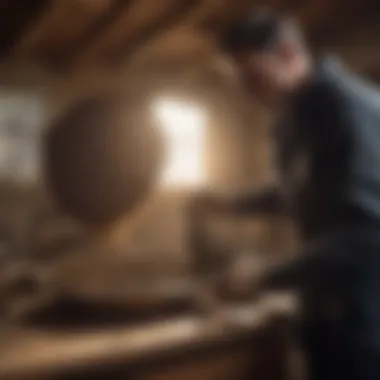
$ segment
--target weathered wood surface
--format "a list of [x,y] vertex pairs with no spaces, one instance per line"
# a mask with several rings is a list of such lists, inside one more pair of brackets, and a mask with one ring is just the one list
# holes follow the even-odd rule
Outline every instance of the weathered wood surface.
[[122,361],[124,366],[170,354],[176,354],[190,350],[221,345],[238,341],[251,334],[270,326],[272,321],[280,317],[291,318],[294,314],[296,307],[295,299],[289,295],[272,294],[263,297],[254,304],[230,308],[214,318],[209,318],[190,315],[174,319],[160,321],[138,327],[129,327],[93,332],[65,332],[39,331],[23,328],[17,329],[4,335],[0,347],[0,376],[1,380],[22,379],[29,379],[36,375],[40,380],[43,376],[59,373],[70,370],[90,367],[94,365],[110,365]]

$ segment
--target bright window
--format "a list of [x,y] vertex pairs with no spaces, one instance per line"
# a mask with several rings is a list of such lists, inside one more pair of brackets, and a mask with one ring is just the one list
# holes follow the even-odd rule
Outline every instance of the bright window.
[[198,186],[202,184],[204,180],[204,163],[205,115],[203,110],[190,104],[173,100],[161,100],[155,104],[155,115],[163,129],[167,144],[167,159],[162,178],[162,184],[166,187],[189,187]]

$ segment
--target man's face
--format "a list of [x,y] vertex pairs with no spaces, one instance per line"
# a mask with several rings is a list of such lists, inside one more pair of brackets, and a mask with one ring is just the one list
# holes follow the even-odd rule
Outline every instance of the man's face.
[[290,40],[281,42],[276,48],[262,52],[243,52],[235,55],[234,60],[236,64],[243,82],[250,92],[257,97],[260,102],[268,105],[272,105],[281,102],[282,98],[288,94],[296,90],[297,88],[309,74],[311,67],[311,63],[308,53],[298,45],[296,40]]
[[235,57],[235,61],[240,79],[245,88],[262,103],[266,104],[271,102],[272,97],[274,97],[277,92],[277,87],[275,84],[275,78],[266,70],[259,67],[258,62],[249,52]]

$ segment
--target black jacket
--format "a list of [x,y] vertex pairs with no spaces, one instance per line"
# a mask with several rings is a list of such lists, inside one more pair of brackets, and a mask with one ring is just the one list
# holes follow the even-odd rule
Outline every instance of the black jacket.
[[[279,173],[279,193],[269,192],[263,198],[262,205],[268,205],[270,199],[280,207],[278,199],[284,195],[289,209],[308,241],[318,237],[316,246],[309,248],[295,260],[272,270],[262,286],[297,289],[301,292],[305,314],[301,334],[311,367],[311,378],[318,380],[340,379],[363,380],[380,379],[380,127],[380,92],[333,61],[325,60],[318,66],[314,78],[295,98],[282,121],[276,126],[274,135]],[[248,212],[257,210],[259,196],[240,200],[239,208]]]
[[324,234],[328,229],[344,224],[353,219],[363,218],[376,221],[380,220],[380,93],[369,84],[347,71],[335,61],[326,59],[318,65],[313,79],[297,96],[291,105],[289,112],[275,129],[275,139],[281,190],[290,198],[290,209],[294,214],[299,228],[307,237]]
[[316,246],[307,248],[297,259],[269,270],[262,284],[265,289],[290,289],[300,293],[303,315],[299,336],[305,351],[310,373],[309,380],[375,380],[380,379],[380,235],[378,229],[371,226],[351,226],[345,227],[322,240]]
[[333,228],[361,219],[380,223],[380,92],[372,86],[343,68],[338,62],[326,58],[316,68],[314,77],[295,97],[274,128],[274,136],[275,166],[278,171],[279,183],[276,195],[272,188],[261,197],[256,194],[242,198],[236,202],[235,207],[238,211],[253,212],[259,209],[258,204],[265,205],[272,204],[272,209],[283,207],[293,215],[300,230],[307,239],[322,235]]

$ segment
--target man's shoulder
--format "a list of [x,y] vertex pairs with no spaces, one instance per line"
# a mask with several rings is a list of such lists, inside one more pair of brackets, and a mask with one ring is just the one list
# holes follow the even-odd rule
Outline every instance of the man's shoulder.
[[335,96],[336,91],[335,87],[337,87],[339,82],[339,62],[335,59],[328,57],[317,62],[315,69],[310,81],[300,89],[282,109],[277,112],[276,120],[273,122],[271,130],[272,136],[277,140],[283,141],[285,137],[290,138],[291,132],[295,133],[305,116],[309,125],[313,120],[311,117],[315,111],[324,107],[325,101],[330,106],[336,103],[336,100],[341,101]]
[[318,74],[320,81],[328,84],[330,88],[334,88],[334,90],[346,99],[351,105],[354,103],[366,104],[370,105],[376,103],[377,109],[380,104],[380,88],[369,80],[346,65],[336,58],[328,57],[322,61],[319,67]]

